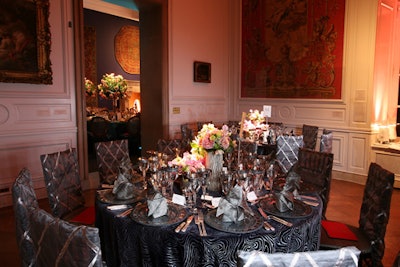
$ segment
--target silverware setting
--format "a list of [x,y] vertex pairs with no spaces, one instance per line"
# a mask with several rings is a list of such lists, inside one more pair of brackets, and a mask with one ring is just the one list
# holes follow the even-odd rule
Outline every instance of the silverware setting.
[[133,208],[130,208],[125,211],[117,215],[117,217],[126,217],[127,216],[132,212]]
[[183,222],[176,227],[175,230],[176,233],[180,232],[185,225],[187,223],[185,221]]
[[198,217],[200,224],[200,225],[202,229],[203,236],[207,236],[207,234],[204,222],[204,216],[202,211],[200,209],[198,213]]
[[[285,220],[280,218],[273,215],[267,215],[259,206],[258,210],[260,214],[261,214],[263,218],[267,220],[271,219],[282,224],[286,226],[291,227],[293,226],[293,224]],[[271,227],[273,228],[272,225]]]
[[182,232],[186,232],[187,228],[188,228],[192,221],[194,216],[192,215],[188,217],[185,224],[181,230]]

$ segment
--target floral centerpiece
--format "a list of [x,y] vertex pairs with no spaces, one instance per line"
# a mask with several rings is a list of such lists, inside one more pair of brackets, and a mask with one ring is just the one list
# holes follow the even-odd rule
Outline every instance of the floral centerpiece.
[[85,80],[85,95],[88,97],[93,97],[95,96],[97,92],[97,88],[92,81],[88,79],[85,76],[84,82]]
[[128,87],[127,82],[123,77],[122,75],[116,75],[113,73],[109,73],[111,74],[104,74],[101,80],[101,84],[98,85],[99,93],[100,96],[104,98],[116,99],[125,98],[127,95],[127,91]]
[[195,172],[200,169],[205,168],[204,163],[204,159],[203,157],[196,154],[192,154],[188,152],[184,152],[183,156],[181,157],[177,157],[170,162],[169,161],[169,165],[177,166],[181,172]]
[[191,152],[199,155],[205,157],[208,152],[213,152],[223,154],[224,152],[233,150],[235,144],[230,137],[229,129],[227,125],[223,125],[221,130],[217,128],[212,124],[204,124],[202,128],[198,133],[198,134],[195,138],[191,143],[191,148],[192,146]]

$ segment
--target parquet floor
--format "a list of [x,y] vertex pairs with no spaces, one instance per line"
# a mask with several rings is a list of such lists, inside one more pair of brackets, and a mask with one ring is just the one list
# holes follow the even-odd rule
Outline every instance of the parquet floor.
[[[364,186],[348,182],[337,180],[332,180],[330,199],[326,215],[329,220],[336,220],[354,225],[358,225],[359,213]],[[15,235],[15,228],[14,213],[12,207],[8,207],[0,209],[0,252],[1,266],[13,267],[20,266],[20,262],[17,247]],[[400,221],[400,189],[395,189],[393,193],[391,205],[391,212],[385,240],[386,244],[386,248],[383,262],[384,266],[391,266],[400,248],[400,229],[399,225]],[[85,195],[87,203],[91,205],[94,201],[94,191],[86,191]],[[38,204],[44,209],[48,211],[48,206],[47,199],[41,199]]]

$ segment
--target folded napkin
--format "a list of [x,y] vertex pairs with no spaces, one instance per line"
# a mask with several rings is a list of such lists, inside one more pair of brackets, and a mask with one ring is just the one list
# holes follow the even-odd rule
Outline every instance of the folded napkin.
[[281,192],[275,194],[276,201],[275,204],[276,208],[281,212],[285,212],[289,210],[293,210],[294,208],[294,199],[299,195],[298,191],[299,191],[301,176],[296,173],[295,168],[296,170],[296,165],[294,165],[290,170],[287,175],[285,184]]
[[294,208],[294,197],[292,192],[287,192],[281,191],[283,192],[277,193],[275,194],[276,202],[275,200],[275,205],[277,209],[281,212],[285,212],[289,210],[293,210]]
[[123,161],[119,167],[119,173],[117,178],[114,182],[113,193],[116,197],[117,199],[121,199],[123,200],[132,198],[134,193],[134,186],[131,182],[132,177],[132,173],[131,162],[125,161]]
[[147,201],[148,209],[148,217],[153,216],[153,218],[158,218],[163,216],[167,214],[168,210],[168,206],[167,201],[165,197],[163,197],[161,193],[157,192],[153,197],[152,199],[148,199]]
[[235,223],[244,220],[245,216],[245,212],[246,212],[252,215],[255,214],[251,210],[247,204],[245,199],[243,197],[243,191],[241,186],[237,185],[232,189],[231,189],[226,197],[222,197],[219,202],[217,211],[216,216],[218,217],[223,214],[222,221],[225,222],[231,222]]

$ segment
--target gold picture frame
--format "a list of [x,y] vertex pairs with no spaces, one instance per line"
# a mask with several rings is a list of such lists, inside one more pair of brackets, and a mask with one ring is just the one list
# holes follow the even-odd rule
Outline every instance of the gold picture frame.
[[21,0],[16,2],[13,0],[4,0],[2,3],[2,8],[0,15],[7,14],[7,19],[0,21],[0,82],[15,83],[52,84],[52,72],[50,58],[51,37],[49,21],[49,0],[38,0],[34,1],[28,0]]
[[194,77],[194,82],[211,83],[211,63],[205,62],[195,61],[193,65]]

